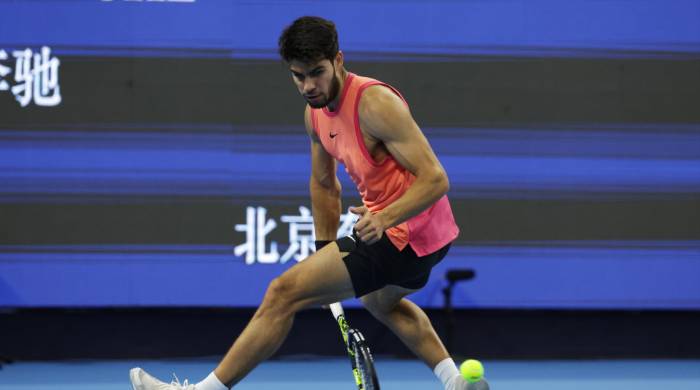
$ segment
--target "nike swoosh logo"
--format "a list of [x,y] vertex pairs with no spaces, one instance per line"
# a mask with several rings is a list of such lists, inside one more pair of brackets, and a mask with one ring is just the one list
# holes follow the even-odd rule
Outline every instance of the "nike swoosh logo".
[[337,136],[339,134],[337,133],[333,134],[335,133],[330,133],[330,138],[333,138]]

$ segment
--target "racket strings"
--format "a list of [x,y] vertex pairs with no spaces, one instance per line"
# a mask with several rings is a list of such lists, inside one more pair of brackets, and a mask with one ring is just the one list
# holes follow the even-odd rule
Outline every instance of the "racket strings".
[[373,378],[372,367],[372,357],[370,352],[367,347],[358,340],[353,340],[353,353],[357,371],[363,390],[374,390],[375,386]]

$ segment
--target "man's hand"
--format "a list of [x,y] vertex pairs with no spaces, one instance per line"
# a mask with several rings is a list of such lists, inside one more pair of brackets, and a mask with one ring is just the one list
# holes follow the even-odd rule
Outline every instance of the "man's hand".
[[373,214],[364,206],[360,207],[351,207],[349,211],[361,217],[360,218],[354,227],[354,228],[358,237],[367,244],[372,244],[380,240],[386,228],[386,227],[380,213]]

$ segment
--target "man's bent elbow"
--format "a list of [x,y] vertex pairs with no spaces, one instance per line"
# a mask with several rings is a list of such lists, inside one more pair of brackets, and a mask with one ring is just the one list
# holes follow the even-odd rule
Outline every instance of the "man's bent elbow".
[[437,169],[432,173],[430,183],[431,181],[431,187],[435,193],[437,198],[439,198],[446,194],[449,190],[450,186],[449,180],[446,173],[443,169]]
[[433,178],[432,182],[436,192],[442,197],[444,195],[450,190],[450,181],[447,177],[447,172],[441,167],[434,170],[432,176]]
[[449,179],[446,174],[443,174],[443,195],[447,194],[448,193],[450,188],[450,184]]
[[437,188],[439,189],[440,195],[441,197],[448,193],[450,186],[449,180],[447,175],[443,170],[440,175],[438,177],[438,181]]

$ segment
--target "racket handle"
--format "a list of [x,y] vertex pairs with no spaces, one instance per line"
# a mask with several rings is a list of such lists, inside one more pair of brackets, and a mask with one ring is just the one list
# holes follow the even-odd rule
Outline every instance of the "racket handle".
[[334,303],[329,305],[333,315],[336,320],[337,321],[340,316],[344,316],[344,311],[342,306],[340,302],[339,302]]

